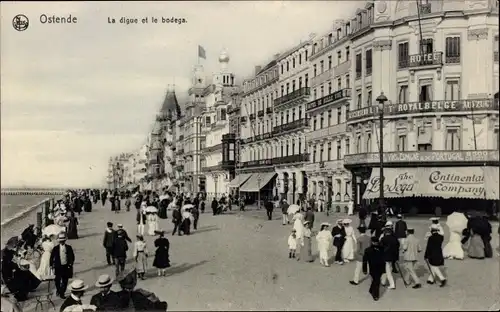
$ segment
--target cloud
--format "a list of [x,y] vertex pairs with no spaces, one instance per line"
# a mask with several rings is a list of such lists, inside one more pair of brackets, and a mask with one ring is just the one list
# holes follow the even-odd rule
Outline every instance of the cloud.
[[[27,183],[48,186],[54,184],[82,185],[103,183],[107,172],[106,163],[110,156],[139,147],[145,139],[164,97],[167,85],[175,83],[178,98],[186,100],[193,67],[197,62],[197,45],[202,45],[207,52],[207,60],[202,60],[208,77],[218,69],[217,57],[226,48],[231,58],[230,67],[239,82],[251,74],[255,65],[264,65],[275,54],[289,49],[312,32],[324,33],[331,28],[335,19],[352,15],[355,7],[363,3],[334,1],[328,2],[301,1],[230,2],[69,2],[53,3],[15,2],[1,3],[1,44],[2,185]],[[141,19],[154,17],[181,17],[187,19],[187,24],[108,24],[108,17],[114,17],[118,22],[121,17]],[[41,24],[38,17],[42,14],[60,16],[72,15],[78,18],[78,24]],[[30,27],[24,32],[15,31],[11,24],[13,16],[24,13],[30,20]]]

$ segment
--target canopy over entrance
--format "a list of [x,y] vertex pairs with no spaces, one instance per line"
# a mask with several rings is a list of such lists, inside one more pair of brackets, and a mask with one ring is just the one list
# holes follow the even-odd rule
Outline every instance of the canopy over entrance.
[[269,172],[267,173],[259,173],[253,174],[247,182],[240,187],[240,191],[243,192],[258,192],[270,182],[277,174],[276,172]]

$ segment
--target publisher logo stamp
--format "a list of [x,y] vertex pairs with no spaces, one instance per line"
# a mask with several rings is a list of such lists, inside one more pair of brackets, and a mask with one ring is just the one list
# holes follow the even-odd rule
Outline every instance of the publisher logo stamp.
[[29,24],[29,20],[26,16],[22,14],[17,14],[13,19],[12,23],[15,30],[20,31],[24,31],[28,28]]

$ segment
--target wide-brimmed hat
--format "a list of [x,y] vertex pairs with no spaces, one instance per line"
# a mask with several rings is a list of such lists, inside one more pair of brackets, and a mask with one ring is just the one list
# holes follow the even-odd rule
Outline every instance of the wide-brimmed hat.
[[87,287],[89,286],[85,285],[84,281],[79,279],[75,279],[77,280],[73,280],[69,287],[68,287],[70,291],[74,292],[79,291],[84,291],[89,288]]
[[430,230],[433,231],[439,231],[440,229],[438,225],[437,224],[433,224],[430,226]]
[[331,225],[331,224],[327,222],[322,222],[324,223],[321,223],[322,228],[323,226],[330,227]]
[[304,220],[303,225],[309,224],[311,222],[309,221],[305,221]]
[[385,227],[392,227],[393,225],[394,224],[390,221],[388,221],[385,223]]
[[123,228],[123,224],[117,224],[118,229],[119,228]]
[[63,233],[59,233],[57,237],[57,240],[60,241],[65,241],[67,240],[67,236],[66,233],[62,232]]
[[342,222],[344,224],[348,224],[352,223],[352,220],[350,219],[343,219]]
[[127,289],[132,289],[136,286],[137,282],[137,273],[135,269],[134,270],[130,272],[121,279],[120,279],[119,283],[122,288]]
[[337,222],[337,224],[342,224],[344,220],[345,219],[338,219]]
[[104,274],[99,276],[95,284],[95,286],[101,288],[111,286],[113,282],[113,280],[108,274]]
[[439,221],[439,217],[431,217],[429,220],[433,222],[438,221]]

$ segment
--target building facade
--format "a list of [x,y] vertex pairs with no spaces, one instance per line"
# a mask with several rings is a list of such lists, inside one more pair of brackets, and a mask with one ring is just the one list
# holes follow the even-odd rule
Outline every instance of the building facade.
[[128,175],[129,163],[132,157],[133,153],[123,153],[114,157],[110,157],[108,164],[107,187],[110,189],[116,189],[124,186],[125,180]]
[[273,60],[263,67],[255,66],[255,76],[244,81],[239,110],[238,118],[234,121],[240,123],[234,124],[236,132],[234,136],[238,139],[236,145],[236,157],[238,162],[236,167],[237,175],[230,183],[229,187],[234,191],[242,191],[256,198],[255,193],[263,189],[266,197],[272,197],[278,193],[276,186],[276,174],[272,166],[272,160],[275,155],[273,147],[273,125],[275,121],[273,110],[273,101],[279,97],[279,89],[278,85],[279,73],[277,60],[280,55],[275,55]]
[[[495,185],[498,193],[498,101],[493,98],[498,91],[498,3],[493,1],[463,1],[459,2],[433,1],[422,3],[403,1],[376,1],[357,11],[352,20],[346,22],[353,60],[351,67],[352,99],[347,120],[347,137],[350,141],[350,149],[344,159],[344,164],[353,174],[353,196],[357,205],[379,197],[380,182],[379,173],[380,162],[379,147],[383,142],[384,188],[386,198],[400,198],[414,196],[475,199],[488,199],[498,197],[493,190],[485,191],[486,184]],[[413,211],[444,205],[415,199]],[[482,186],[464,183],[461,189],[456,181],[472,179],[482,180]],[[383,92],[387,99],[382,110],[378,108],[376,97]],[[403,205],[400,201],[388,199],[392,205]],[[496,178],[489,177],[484,172],[496,172]],[[459,202],[453,201],[455,208],[466,201]],[[383,137],[378,133],[382,125]],[[482,192],[473,192],[482,187]]]
[[350,148],[350,139],[346,134],[346,119],[351,100],[351,62],[350,47],[351,43],[348,36],[348,25],[342,20],[334,21],[334,27],[322,36],[314,38],[312,45],[312,53],[310,57],[311,67],[310,72],[312,96],[311,101],[307,105],[307,110],[310,120],[310,129],[306,135],[306,139],[310,156],[310,163],[306,165],[305,170],[308,177],[308,197],[317,200],[318,210],[323,210],[327,204],[338,209],[347,207],[347,203],[351,200],[351,173],[344,168],[343,158]]

